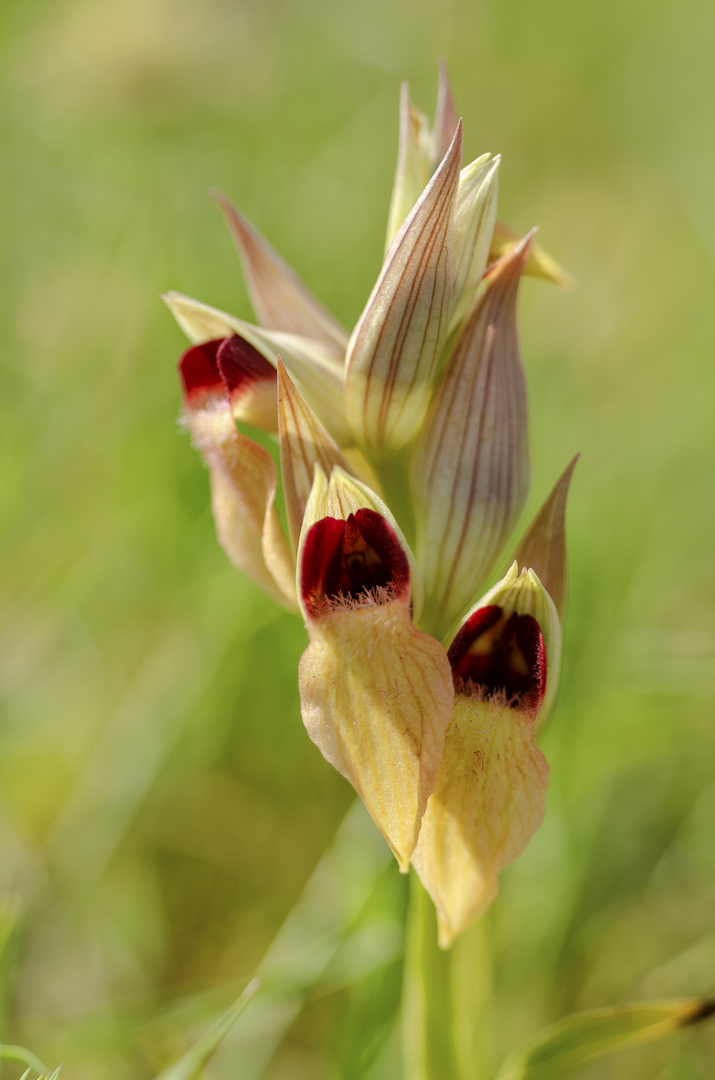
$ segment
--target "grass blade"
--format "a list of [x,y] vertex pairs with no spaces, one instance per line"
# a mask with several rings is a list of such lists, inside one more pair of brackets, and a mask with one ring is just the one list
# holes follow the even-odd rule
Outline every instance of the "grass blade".
[[663,1037],[675,1031],[695,1025],[715,1014],[715,1002],[695,999],[684,999],[597,1009],[573,1015],[544,1030],[508,1060],[497,1080],[560,1080],[592,1061]]
[[260,987],[260,980],[256,977],[246,987],[239,997],[216,1021],[206,1032],[187,1052],[181,1059],[160,1074],[157,1080],[198,1080],[204,1067],[216,1051],[231,1028]]

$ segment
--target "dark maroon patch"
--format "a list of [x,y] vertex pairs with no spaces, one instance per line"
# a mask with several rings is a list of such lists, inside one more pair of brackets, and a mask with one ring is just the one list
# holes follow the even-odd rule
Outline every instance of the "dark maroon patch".
[[301,592],[309,614],[317,615],[326,600],[344,597],[357,599],[376,588],[388,588],[392,597],[404,595],[409,587],[409,568],[406,556],[393,530],[379,513],[368,509],[359,509],[345,521],[330,517],[322,519],[312,526],[307,535],[302,556]]
[[530,615],[504,614],[499,605],[489,605],[476,611],[467,621],[456,636],[448,652],[456,687],[467,686],[481,687],[489,694],[503,691],[510,705],[531,710],[538,709],[545,693],[546,677],[546,659],[542,632],[537,621]]
[[245,390],[248,384],[263,380],[269,380],[275,383],[277,379],[276,369],[250,343],[235,335],[221,342],[216,358],[219,372],[223,379],[231,402]]
[[202,408],[209,400],[225,393],[225,387],[217,363],[218,351],[225,339],[217,339],[193,346],[184,352],[178,366],[183,385],[185,403],[191,408]]

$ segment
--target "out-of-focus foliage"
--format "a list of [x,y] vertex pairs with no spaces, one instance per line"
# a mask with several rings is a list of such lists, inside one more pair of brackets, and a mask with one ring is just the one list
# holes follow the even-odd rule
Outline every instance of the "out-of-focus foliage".
[[[0,14],[1,235],[0,432],[2,451],[0,654],[0,845],[1,957],[0,1037],[63,1065],[62,1080],[141,1080],[160,1073],[229,1003],[254,971],[334,836],[352,794],[309,742],[299,720],[296,671],[305,631],[234,572],[215,543],[204,470],[175,423],[179,394],[173,363],[185,344],[157,295],[174,287],[245,317],[250,313],[231,242],[206,190],[215,184],[239,205],[347,326],[358,316],[379,268],[396,148],[399,81],[408,77],[417,104],[432,107],[438,54],[446,57],[465,124],[465,157],[502,151],[500,216],[522,232],[538,222],[544,246],[579,280],[572,294],[529,280],[522,290],[522,345],[530,392],[534,485],[526,521],[576,450],[582,450],[570,504],[571,589],[562,692],[542,745],[553,769],[546,823],[520,862],[503,875],[502,895],[472,942],[486,1012],[462,1025],[496,1064],[518,1043],[567,1012],[630,1000],[708,993],[715,978],[715,573],[715,476],[712,429],[715,265],[715,88],[710,71],[715,12],[705,0],[612,0],[586,5],[560,0],[459,0],[368,3],[151,0],[4,0]],[[355,907],[318,980],[259,1012],[274,1049],[265,1073],[272,1080],[397,1076],[394,1030],[404,880],[378,862],[354,877]],[[708,1080],[715,1060],[715,1034],[704,1030],[591,1066],[589,1080]],[[219,1080],[240,1075],[241,1042],[229,1040],[210,1069]],[[345,875],[328,876],[325,889],[337,891]]]

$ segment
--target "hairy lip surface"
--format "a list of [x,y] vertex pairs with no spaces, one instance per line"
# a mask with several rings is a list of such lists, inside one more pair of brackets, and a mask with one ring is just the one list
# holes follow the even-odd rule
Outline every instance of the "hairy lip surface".
[[302,580],[302,594],[308,613],[316,615],[337,598],[363,599],[372,595],[378,603],[381,597],[399,598],[407,594],[409,587],[409,571],[407,558],[393,531],[381,515],[375,511],[364,508],[351,513],[346,520],[329,517],[323,518],[312,526],[306,539],[303,555]]
[[546,681],[546,660],[543,636],[538,623],[531,615],[504,614],[500,605],[489,605],[477,610],[459,631],[449,650],[448,655],[456,686],[481,686],[488,695],[503,695],[508,704],[514,702],[519,708],[538,709],[544,696]]

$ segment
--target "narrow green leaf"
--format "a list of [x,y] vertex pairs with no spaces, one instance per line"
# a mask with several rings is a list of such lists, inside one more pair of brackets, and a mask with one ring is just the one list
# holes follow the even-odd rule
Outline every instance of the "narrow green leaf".
[[641,1044],[656,1040],[673,1032],[697,1024],[715,1014],[715,1002],[695,999],[681,999],[598,1009],[573,1015],[544,1030],[509,1059],[499,1075],[498,1080],[559,1080],[595,1060]]
[[260,986],[260,980],[256,978],[251,981],[237,1000],[217,1020],[208,1030],[187,1052],[181,1059],[160,1074],[157,1080],[198,1080],[202,1071]]
[[33,1070],[41,1076],[49,1071],[47,1069],[38,1058],[30,1051],[22,1047],[8,1044],[0,1044],[0,1063],[4,1061],[16,1061],[27,1066],[31,1070]]

